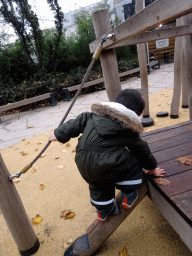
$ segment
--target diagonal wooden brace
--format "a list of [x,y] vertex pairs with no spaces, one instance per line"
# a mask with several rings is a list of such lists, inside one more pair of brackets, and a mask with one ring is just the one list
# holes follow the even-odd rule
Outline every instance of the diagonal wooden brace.
[[89,256],[94,254],[119,226],[128,216],[133,210],[147,194],[147,184],[145,180],[144,179],[142,187],[138,190],[139,193],[138,198],[134,205],[133,205],[131,209],[126,210],[126,209],[122,207],[121,202],[121,192],[116,196],[116,200],[122,214],[118,215],[109,216],[105,222],[100,222],[96,219],[87,229],[87,233],[80,237],[76,239],[72,245],[65,251],[64,256]]

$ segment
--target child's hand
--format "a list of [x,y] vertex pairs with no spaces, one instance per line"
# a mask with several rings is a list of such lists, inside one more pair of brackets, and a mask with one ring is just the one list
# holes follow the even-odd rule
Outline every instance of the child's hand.
[[49,141],[57,141],[57,139],[54,134],[53,132],[49,135],[49,139],[48,137]]
[[162,169],[158,167],[153,170],[149,170],[144,173],[149,174],[153,174],[155,176],[159,176],[163,177],[165,172],[164,169]]

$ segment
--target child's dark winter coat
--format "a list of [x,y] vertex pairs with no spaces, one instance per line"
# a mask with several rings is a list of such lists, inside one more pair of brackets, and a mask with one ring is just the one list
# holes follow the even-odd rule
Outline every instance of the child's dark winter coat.
[[140,119],[136,113],[119,103],[113,102],[97,104],[92,104],[92,113],[86,112],[82,113],[75,119],[70,120],[56,129],[54,133],[58,141],[65,143],[70,140],[70,138],[76,137],[83,133],[78,142],[75,160],[78,168],[83,178],[90,184],[94,185],[103,184],[116,183],[125,179],[136,180],[142,180],[142,167],[148,170],[152,170],[157,167],[157,163],[150,150],[147,143],[140,138],[139,136],[143,129]]

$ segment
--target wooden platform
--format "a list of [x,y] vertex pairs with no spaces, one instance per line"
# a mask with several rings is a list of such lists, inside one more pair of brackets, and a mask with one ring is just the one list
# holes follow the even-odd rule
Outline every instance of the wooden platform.
[[192,160],[192,121],[188,121],[182,123],[153,131],[145,133],[142,137],[144,140],[148,142],[150,148],[158,162],[158,166],[166,170],[165,178],[172,182],[171,184],[166,186],[157,184],[153,176],[147,174],[147,178],[149,189],[149,194],[150,198],[170,224],[180,236],[188,248],[192,251],[192,164],[189,165],[179,162],[178,158],[185,156]]

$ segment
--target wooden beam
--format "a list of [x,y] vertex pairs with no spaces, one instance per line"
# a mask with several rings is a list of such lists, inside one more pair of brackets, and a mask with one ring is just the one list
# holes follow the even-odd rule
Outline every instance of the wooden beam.
[[[148,89],[148,85],[147,66],[147,61],[146,44],[144,43],[137,45],[138,58],[139,62],[140,74],[141,83],[142,95],[144,99],[145,103],[145,107],[143,113],[143,118],[148,118],[150,117],[149,108],[149,104]],[[145,4],[143,0],[136,0],[135,6],[135,10],[137,14],[140,11],[144,8],[145,8]]]
[[64,254],[64,256],[70,256],[74,255],[83,256],[88,256],[93,255],[110,236],[129,215],[147,194],[147,190],[146,181],[144,180],[142,187],[138,189],[138,197],[136,201],[133,206],[129,209],[122,208],[121,197],[122,199],[121,193],[120,191],[116,197],[116,200],[122,214],[118,215],[109,216],[105,222],[100,222],[96,219],[87,229],[87,233],[80,237],[76,239],[74,243],[68,248]]
[[192,228],[185,220],[176,210],[164,197],[151,183],[151,182],[147,180],[148,185],[149,189],[149,196],[152,201],[157,207],[161,213],[164,217],[178,234],[189,249],[192,253],[192,242],[191,244],[192,238]]
[[[113,101],[116,96],[120,93],[121,89],[121,85],[119,77],[118,66],[115,50],[116,49],[112,49],[107,51],[102,51],[100,55],[100,59],[103,73],[104,80],[108,98],[109,98],[109,101]],[[104,34],[110,27],[110,22],[108,10],[104,9],[104,10],[97,11],[92,14],[93,23],[95,32],[97,38]]]
[[1,112],[11,109],[19,107],[30,104],[36,102],[49,98],[51,98],[51,93],[47,93],[42,95],[37,96],[24,100],[23,100],[13,103],[2,106],[0,106],[0,112]]
[[3,160],[3,159],[0,153],[0,209],[4,217],[8,227],[18,247],[20,254],[24,256],[31,255],[35,253],[39,248],[40,245],[26,213],[20,197],[17,191],[13,182],[8,180],[9,173]]
[[[192,12],[192,1],[186,0],[180,1],[182,0],[157,0],[127,20],[122,23],[114,29],[110,30],[104,34],[109,34],[114,33],[115,37],[114,41],[107,40],[103,45],[105,50],[110,46],[115,45],[129,38],[139,34],[157,27],[160,24],[164,24],[175,19]],[[91,50],[89,51],[94,52],[99,44],[101,43],[101,37],[100,37],[89,45]]]
[[192,25],[184,25],[186,26],[182,26],[164,29],[159,29],[154,31],[146,32],[142,33],[122,42],[112,46],[109,46],[108,49],[109,49],[126,46],[129,45],[133,45],[147,42],[174,37],[177,37],[187,35],[192,33]]

